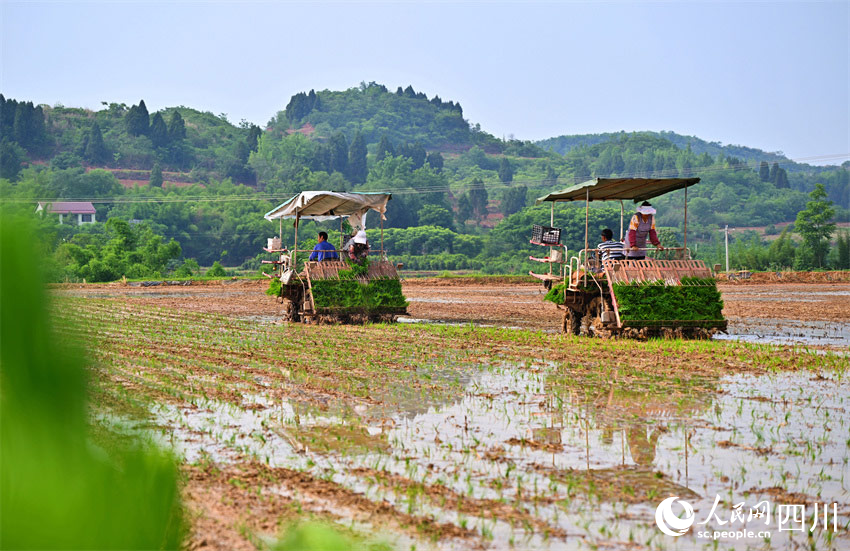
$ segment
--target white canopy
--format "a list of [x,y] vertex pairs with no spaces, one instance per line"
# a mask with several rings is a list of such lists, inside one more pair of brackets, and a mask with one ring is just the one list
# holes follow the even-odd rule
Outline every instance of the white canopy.
[[265,214],[265,219],[272,220],[283,218],[299,218],[323,221],[350,216],[359,221],[368,210],[376,210],[385,220],[386,205],[392,196],[388,193],[331,192],[327,191],[304,191]]

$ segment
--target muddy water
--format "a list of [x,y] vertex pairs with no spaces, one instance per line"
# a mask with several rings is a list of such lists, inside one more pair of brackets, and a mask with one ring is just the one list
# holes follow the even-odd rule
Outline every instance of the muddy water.
[[[386,501],[402,512],[428,515],[479,531],[486,547],[531,549],[626,548],[635,545],[654,548],[697,549],[713,547],[714,541],[697,536],[704,530],[771,530],[770,548],[814,545],[818,549],[850,549],[846,526],[850,519],[850,384],[844,373],[780,373],[758,376],[735,375],[716,380],[698,380],[684,386],[660,377],[638,379],[626,385],[600,377],[601,383],[575,379],[568,365],[530,364],[465,365],[421,372],[447,388],[439,397],[424,401],[400,389],[379,389],[382,406],[331,403],[321,410],[295,401],[273,401],[261,395],[247,395],[241,408],[208,400],[183,406],[156,406],[154,413],[163,438],[190,462],[206,457],[232,463],[246,454],[270,465],[304,470],[330,479],[378,501]],[[799,532],[779,531],[776,514],[780,503],[806,504],[809,518],[815,503],[837,503],[839,534],[830,540],[816,527],[809,542]],[[696,524],[688,534],[677,538],[660,533],[655,522],[655,508],[667,496],[677,496],[693,506]],[[741,503],[744,516],[763,499],[771,504],[771,524],[765,527],[759,519],[729,524],[734,505]],[[764,539],[718,540],[721,548],[766,548]],[[480,500],[491,513],[464,511],[457,500]],[[469,543],[440,542],[436,548],[462,548]],[[505,506],[516,512],[516,516],[494,512]],[[716,500],[715,516],[706,522]]]
[[745,342],[779,344],[803,344],[846,348],[850,346],[850,323],[835,321],[808,321],[788,319],[754,318],[747,319],[730,319],[728,334],[721,334],[715,335],[715,339],[740,341]]

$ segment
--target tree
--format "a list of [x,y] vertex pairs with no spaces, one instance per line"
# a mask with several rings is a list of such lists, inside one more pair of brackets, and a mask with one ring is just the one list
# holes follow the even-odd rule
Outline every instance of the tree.
[[850,269],[850,232],[846,231],[841,231],[837,237],[837,259],[836,268],[842,270],[846,270]]
[[465,224],[466,221],[473,217],[474,211],[472,204],[467,193],[465,193],[458,199],[457,214],[457,218],[461,225]]
[[831,221],[836,214],[831,201],[827,200],[827,195],[823,184],[818,183],[809,195],[812,200],[807,203],[806,208],[798,213],[795,223],[795,231],[801,235],[805,246],[810,252],[815,267],[820,268],[824,267],[825,261],[829,246],[829,240],[837,225]]
[[365,141],[361,134],[357,132],[353,140],[349,149],[348,170],[349,180],[355,184],[361,184],[365,182],[368,175],[367,160],[367,151]]
[[0,142],[0,178],[4,178],[14,182],[17,179],[21,169],[21,165],[25,158],[25,153],[21,147],[15,142],[3,138]]
[[789,268],[795,266],[795,249],[794,244],[789,235],[789,226],[786,226],[779,237],[770,244],[768,248],[768,260],[769,266],[773,269]]
[[37,152],[44,143],[47,137],[44,122],[44,115],[41,106],[34,106],[32,102],[19,102],[11,99],[2,103],[3,112],[0,116],[0,136],[5,136],[15,141],[23,148],[31,152]]
[[474,215],[478,220],[487,214],[488,193],[483,181],[477,178],[472,181],[468,194]]
[[149,114],[145,105],[144,100],[141,100],[138,106],[135,105],[130,108],[125,116],[125,123],[129,134],[136,136],[147,134],[149,129]]
[[391,143],[386,135],[382,135],[381,139],[378,146],[376,156],[376,162],[380,162],[384,160],[387,156],[395,156],[395,153]]
[[155,147],[163,147],[167,145],[169,141],[169,134],[168,129],[162,116],[158,111],[152,116],[149,132],[149,137]]
[[771,165],[768,179],[772,182],[776,183],[777,174],[779,167],[778,163],[776,162],[775,162]]
[[[331,164],[331,148],[330,144],[317,144],[311,163],[311,170],[317,172],[324,171],[322,172],[332,173]],[[304,142],[310,142],[307,138],[302,138]],[[293,136],[301,136],[300,134],[296,134]]]
[[296,123],[308,115],[313,109],[318,107],[319,100],[314,90],[311,90],[309,94],[300,92],[292,96],[285,109],[285,117],[292,123]]
[[347,174],[349,151],[348,143],[344,135],[340,131],[332,136],[330,143],[330,163],[329,172],[337,171],[343,174]]
[[787,171],[783,168],[778,168],[776,176],[775,186],[782,189],[791,187],[790,186],[787,176]]
[[175,142],[184,139],[186,136],[185,122],[180,113],[176,110],[174,110],[171,115],[167,127],[168,133],[168,137],[171,142]]
[[765,161],[761,161],[759,171],[759,177],[762,182],[770,181],[770,169],[768,163]]
[[518,186],[512,186],[504,191],[500,205],[501,212],[506,216],[517,212],[526,206],[527,187],[523,185]]
[[427,154],[423,144],[416,142],[411,145],[407,144],[407,150],[405,156],[409,157],[412,161],[412,169],[415,170],[424,166]]
[[14,140],[24,148],[28,148],[31,141],[30,130],[32,125],[31,121],[33,109],[31,107],[32,103],[22,102],[17,104],[14,115],[13,130],[13,134]]
[[558,181],[558,174],[551,165],[547,165],[546,176],[543,183],[548,186],[555,186]]
[[246,141],[250,151],[257,151],[259,138],[262,134],[260,127],[254,124],[250,124],[247,129],[248,131],[248,135]]
[[97,122],[94,122],[89,133],[88,139],[84,153],[87,160],[92,163],[97,164],[104,163],[108,160],[110,156],[109,152],[104,143],[100,127]]
[[498,173],[499,178],[502,183],[505,184],[512,182],[514,174],[510,163],[506,157],[502,157],[500,161]]
[[430,204],[426,204],[419,210],[418,217],[419,226],[436,226],[451,229],[453,230],[453,217],[450,211],[446,208]]
[[433,152],[428,154],[427,159],[428,164],[435,172],[440,173],[444,166],[444,159],[440,152]]
[[149,185],[153,187],[161,188],[163,184],[163,176],[161,168],[158,162],[155,162],[152,169],[150,174]]

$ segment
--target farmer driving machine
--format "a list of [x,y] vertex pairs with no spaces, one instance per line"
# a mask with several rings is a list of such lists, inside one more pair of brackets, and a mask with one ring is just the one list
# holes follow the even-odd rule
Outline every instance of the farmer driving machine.
[[[284,319],[288,321],[311,323],[353,323],[394,321],[398,315],[406,314],[407,302],[403,295],[396,267],[386,259],[383,241],[383,222],[387,204],[392,194],[316,191],[306,191],[295,196],[264,215],[268,221],[279,220],[279,237],[269,239],[265,251],[277,255],[279,259],[262,262],[276,267],[271,288],[284,304]],[[330,247],[310,258],[313,250],[298,248],[299,226],[302,220],[326,221],[339,220],[340,246],[338,250]],[[380,249],[369,249],[365,237],[365,219],[369,211],[377,212],[381,222],[381,238]],[[282,247],[283,219],[294,220],[295,235],[293,249]],[[343,233],[343,220],[348,221],[356,235],[346,237]]]
[[[549,254],[544,258],[529,258],[550,264],[548,273],[529,273],[542,281],[548,291],[546,298],[563,310],[563,332],[575,335],[620,336],[639,338],[658,336],[673,336],[697,338],[708,338],[717,331],[726,331],[727,323],[722,314],[723,304],[712,273],[703,261],[692,259],[687,244],[687,188],[699,182],[699,178],[597,178],[539,198],[536,203],[551,202],[550,226],[534,226],[531,243],[549,247]],[[628,256],[618,259],[604,252],[611,250],[592,248],[589,243],[589,205],[591,201],[618,201],[620,205],[620,241],[623,237],[624,201],[640,202],[680,189],[685,189],[684,246],[653,250],[624,243]],[[569,257],[565,246],[560,243],[560,230],[554,227],[554,204],[566,201],[584,201],[586,206],[584,248]]]

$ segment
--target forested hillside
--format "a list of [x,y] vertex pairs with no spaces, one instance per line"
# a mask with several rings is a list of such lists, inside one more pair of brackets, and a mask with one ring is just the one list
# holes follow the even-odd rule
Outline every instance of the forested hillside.
[[[708,142],[695,136],[688,136],[666,131],[660,132],[642,132],[645,134],[664,139],[680,149],[685,149],[689,147],[697,154],[706,153],[714,158],[719,155],[735,157],[751,163],[764,161],[769,163],[782,162],[787,171],[804,171],[819,170],[819,168],[809,165],[792,162],[779,152],[767,152],[754,148],[737,145],[723,145],[718,142]],[[626,135],[624,131],[607,133],[578,135],[565,135],[538,141],[537,145],[545,149],[554,151],[563,155],[577,147],[594,145],[605,142],[615,141]]]
[[[537,143],[498,139],[465,120],[460,104],[405,87],[392,91],[378,83],[364,84],[345,91],[313,91],[296,93],[264,129],[248,123],[231,124],[226,117],[181,106],[150,113],[144,105],[105,104],[100,111],[41,105],[0,96],[0,190],[6,207],[33,211],[36,200],[92,200],[100,222],[123,219],[136,234],[129,235],[119,221],[72,228],[44,219],[45,248],[57,264],[55,279],[138,277],[193,272],[217,262],[231,267],[258,268],[261,245],[278,229],[261,217],[270,207],[305,189],[393,191],[385,232],[390,253],[413,269],[471,269],[492,272],[521,272],[537,267],[527,257],[543,251],[527,243],[532,223],[548,223],[547,209],[533,206],[536,196],[597,176],[699,176],[703,182],[689,190],[689,243],[700,257],[716,261],[721,227],[762,227],[760,231],[733,234],[733,262],[753,269],[842,266],[844,237],[828,224],[850,221],[850,181],[847,162],[843,167],[813,167],[792,162],[780,155],[739,146],[726,146],[668,132],[615,133],[586,136],[563,136]],[[678,191],[656,200],[659,227],[667,243],[681,242],[684,196]],[[559,205],[555,217],[571,250],[583,246],[583,206]],[[813,202],[825,205],[828,220],[818,222],[819,242],[802,228],[780,233],[778,228],[797,221]],[[593,206],[591,220],[594,237],[603,226],[619,229],[619,207]],[[806,241],[833,244],[815,255],[795,253]],[[164,247],[173,240],[165,258],[152,243]],[[310,237],[317,230],[312,223],[303,230]],[[145,249],[157,260],[144,263]]]
[[270,123],[270,130],[280,133],[306,126],[321,136],[329,137],[336,132],[342,132],[350,141],[359,132],[368,144],[377,144],[383,136],[395,143],[409,142],[418,143],[428,148],[445,149],[463,148],[477,143],[481,146],[492,142],[497,148],[498,140],[471,127],[463,117],[463,110],[460,104],[450,100],[444,102],[437,94],[430,98],[423,92],[416,92],[411,86],[399,87],[393,94],[383,85],[372,82],[342,92],[311,90],[307,93],[302,92],[292,96],[285,109],[277,114]]
[[205,182],[212,178],[218,179],[231,178],[236,182],[254,184],[254,174],[246,165],[250,152],[255,149],[261,131],[259,127],[244,122],[237,127],[227,121],[224,114],[218,116],[180,106],[149,114],[143,99],[136,105],[109,103],[97,111],[59,106],[34,106],[30,103],[0,96],[0,133],[3,143],[3,175],[14,180],[22,163],[41,164],[57,170],[85,167],[94,167],[120,171],[119,175],[133,175],[133,171],[141,171],[147,177],[154,167],[175,173],[177,182]]

